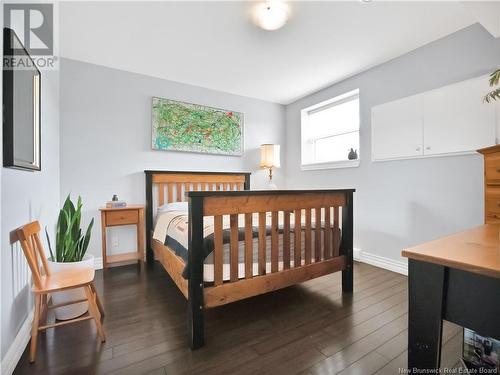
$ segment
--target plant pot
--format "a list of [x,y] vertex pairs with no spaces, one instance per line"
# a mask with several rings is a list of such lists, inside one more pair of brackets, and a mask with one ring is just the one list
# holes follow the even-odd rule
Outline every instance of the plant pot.
[[[94,255],[86,254],[82,260],[78,262],[66,262],[68,263],[53,262],[49,257],[48,262],[50,270],[53,273],[78,270],[81,269],[90,269],[94,270]],[[75,304],[59,307],[54,309],[56,319],[61,320],[66,320],[75,318],[82,315],[88,311],[88,302],[83,302]],[[51,294],[53,304],[59,304],[77,300],[85,299],[86,297],[83,288],[69,290],[52,293]]]

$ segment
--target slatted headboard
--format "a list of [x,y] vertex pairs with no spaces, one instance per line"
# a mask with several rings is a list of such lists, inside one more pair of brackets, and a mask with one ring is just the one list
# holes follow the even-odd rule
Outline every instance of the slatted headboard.
[[182,171],[167,171],[145,170],[146,184],[146,218],[147,258],[148,262],[153,261],[153,254],[151,248],[151,237],[153,229],[154,215],[156,208],[166,203],[185,201],[185,193],[191,191],[227,191],[250,190],[250,173],[244,172],[204,172]]

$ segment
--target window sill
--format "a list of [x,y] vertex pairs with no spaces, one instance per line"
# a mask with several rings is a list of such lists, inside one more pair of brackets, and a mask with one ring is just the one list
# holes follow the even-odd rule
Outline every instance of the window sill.
[[360,162],[359,158],[355,160],[347,160],[331,162],[318,163],[304,164],[301,165],[301,170],[314,170],[333,169],[350,168],[359,167],[360,163]]

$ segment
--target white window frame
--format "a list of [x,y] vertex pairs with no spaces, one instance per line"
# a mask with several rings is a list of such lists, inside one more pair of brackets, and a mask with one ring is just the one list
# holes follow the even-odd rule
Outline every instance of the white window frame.
[[360,166],[360,150],[358,150],[358,159],[354,160],[346,160],[322,162],[313,162],[305,163],[305,152],[304,148],[309,143],[311,148],[307,151],[307,155],[315,154],[315,142],[319,140],[332,137],[356,132],[360,135],[360,126],[358,125],[358,131],[351,131],[339,134],[333,133],[329,135],[325,135],[312,139],[304,139],[303,132],[304,126],[307,126],[307,122],[310,114],[319,111],[342,104],[355,99],[359,99],[359,89],[355,89],[330,99],[305,108],[301,110],[300,138],[301,142],[301,170],[311,170],[330,169],[356,167]]

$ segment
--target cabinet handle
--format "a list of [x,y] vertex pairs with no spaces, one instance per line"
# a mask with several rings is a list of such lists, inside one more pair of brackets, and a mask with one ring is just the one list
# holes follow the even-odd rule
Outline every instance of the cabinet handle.
[[500,173],[500,168],[497,168],[496,171],[498,173]]
[[426,146],[426,150],[431,150],[431,147],[430,146]]
[[419,147],[418,147],[414,150],[419,151],[422,149]]

